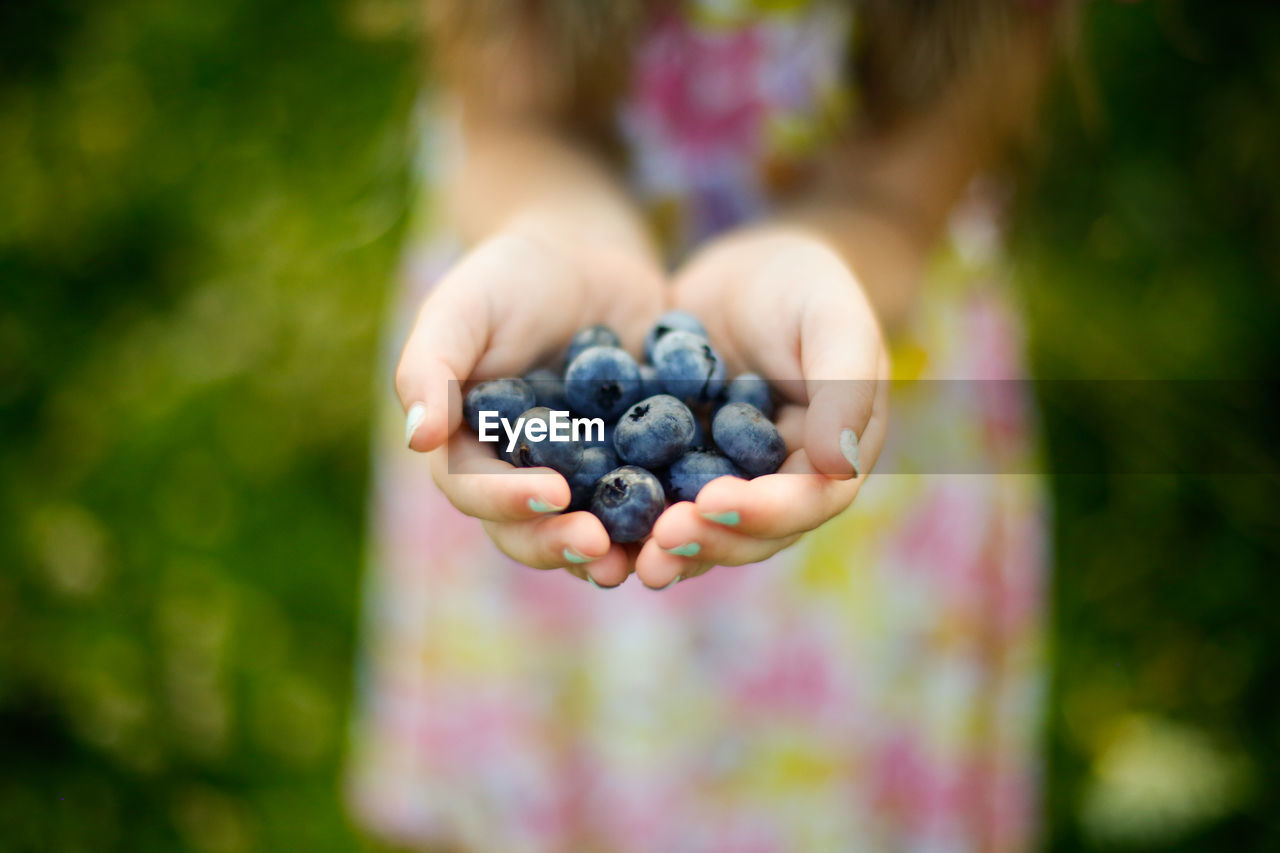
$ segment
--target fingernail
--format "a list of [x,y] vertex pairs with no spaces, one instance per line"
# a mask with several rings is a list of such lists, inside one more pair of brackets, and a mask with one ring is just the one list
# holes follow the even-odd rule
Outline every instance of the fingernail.
[[727,511],[719,513],[705,513],[701,516],[709,521],[728,526],[736,526],[740,521],[740,514],[736,511]]
[[686,557],[691,557],[695,556],[700,552],[701,548],[700,544],[696,542],[692,542],[673,548],[665,549],[668,553],[679,556]]
[[682,579],[682,575],[677,575],[670,583],[660,589],[659,591],[664,591],[669,589],[675,585]]
[[559,512],[565,508],[555,506],[536,498],[529,498],[527,504],[531,511],[541,514]]
[[405,426],[405,446],[410,446],[413,438],[417,430],[425,419],[427,412],[425,404],[419,402],[413,404],[407,412]]
[[851,465],[855,477],[860,476],[860,464],[858,438],[855,432],[851,429],[844,429],[840,436],[840,448],[843,455]]
[[586,579],[591,586],[596,589],[602,589],[592,577],[588,574]]
[[563,552],[564,558],[571,563],[580,564],[591,562],[595,558],[588,557],[571,547],[564,547]]

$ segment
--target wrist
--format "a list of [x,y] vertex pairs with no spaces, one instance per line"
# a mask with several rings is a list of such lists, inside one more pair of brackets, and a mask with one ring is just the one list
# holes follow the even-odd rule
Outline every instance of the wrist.
[[560,212],[529,210],[513,217],[501,227],[500,234],[535,246],[548,257],[553,257],[584,280],[593,290],[603,286],[606,290],[618,287],[618,282],[629,282],[634,286],[645,288],[660,288],[666,279],[660,256],[646,235],[602,221],[588,222],[576,216],[567,216]]
[[529,208],[515,212],[500,225],[500,230],[524,235],[541,243],[553,245],[571,253],[586,251],[632,256],[636,261],[659,267],[660,261],[656,246],[641,225],[638,216],[633,217],[621,211],[603,209],[598,205],[576,204],[567,198],[556,204]]
[[502,232],[517,231],[560,243],[581,243],[608,247],[612,250],[657,255],[644,220],[611,165],[594,150],[570,138],[556,128],[523,124],[483,124],[468,128],[466,156],[443,190],[444,212],[467,243],[475,243]]
[[877,207],[856,203],[813,205],[795,209],[780,217],[774,227],[786,229],[820,243],[836,253],[850,269],[866,294],[883,327],[891,332],[900,327],[909,317],[917,295],[930,243],[923,235],[903,226],[896,217],[887,216]]

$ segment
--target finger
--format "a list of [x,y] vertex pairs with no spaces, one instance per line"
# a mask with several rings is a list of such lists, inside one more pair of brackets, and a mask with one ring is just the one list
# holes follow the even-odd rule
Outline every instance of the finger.
[[636,575],[650,590],[666,590],[682,580],[702,574],[712,565],[702,560],[682,556],[664,551],[652,538],[646,541],[636,559]]
[[766,539],[782,538],[814,529],[844,509],[852,502],[865,478],[842,480],[829,477],[814,470],[804,449],[792,454],[779,472],[749,480],[725,477],[712,481],[697,495],[696,510],[702,518],[744,535]]
[[808,399],[804,446],[814,469],[829,476],[847,478],[858,476],[863,470],[861,445],[876,402],[881,376],[887,376],[887,357],[883,355],[880,334],[870,307],[862,293],[851,281],[836,297],[826,296],[807,305],[802,321],[802,368]]
[[441,281],[421,306],[396,370],[395,388],[406,413],[405,440],[409,448],[422,452],[438,448],[457,428],[462,417],[461,381],[469,377],[483,353],[489,336],[490,320],[484,300],[475,298],[469,283],[473,277],[474,255],[463,261]]
[[549,468],[516,468],[498,459],[467,430],[457,430],[446,446],[430,453],[430,464],[433,478],[450,502],[464,514],[489,521],[515,521],[529,519],[561,511],[567,507],[571,499],[571,491],[565,478]]
[[861,478],[873,470],[886,442],[889,423],[889,399],[890,383],[887,377],[883,377],[876,385],[876,395],[871,416],[859,441],[860,467],[858,477]]
[[[651,540],[662,553],[712,565],[733,566],[750,564],[766,559],[800,538],[798,533],[776,538],[763,538],[747,535],[725,525],[712,522],[700,516],[696,503],[682,502],[671,506],[656,523]],[[646,564],[643,560],[647,555],[641,554],[642,561],[637,561],[637,574],[647,584],[651,585],[661,580],[661,576],[649,576],[656,570],[657,562]]]
[[613,589],[623,583],[631,572],[629,557],[621,547],[615,543],[604,557],[581,564],[571,560],[563,567],[567,572],[599,589]]
[[625,548],[615,543],[610,548],[607,554],[603,557],[585,564],[584,569],[595,586],[604,589],[611,589],[623,583],[631,572],[632,559]]
[[789,453],[803,447],[805,433],[807,413],[807,407],[790,403],[781,405],[778,409],[774,419],[774,423],[780,434]]
[[[603,559],[610,554],[611,548],[608,535],[597,518],[586,512],[575,512],[568,514],[514,522],[484,522],[484,528],[499,550],[516,561],[538,569],[562,568],[569,566],[584,568],[592,561]],[[608,577],[617,573],[606,564]]]

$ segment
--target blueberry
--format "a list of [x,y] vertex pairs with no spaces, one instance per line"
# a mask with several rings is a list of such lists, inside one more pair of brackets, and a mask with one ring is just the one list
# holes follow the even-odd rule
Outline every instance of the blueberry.
[[[520,467],[549,467],[567,476],[575,472],[582,463],[583,448],[579,443],[567,440],[552,440],[551,410],[546,407],[534,407],[521,414],[523,421],[513,454],[514,464]],[[567,413],[559,431],[568,434],[569,424]],[[534,428],[535,423],[545,424],[543,428]]]
[[767,417],[772,417],[774,411],[773,398],[767,381],[757,374],[753,373],[742,373],[728,383],[722,396],[724,402],[741,402],[751,404]]
[[705,329],[695,316],[687,312],[679,310],[672,310],[662,315],[648,332],[644,344],[645,357],[650,361],[654,361],[654,352],[657,342],[669,332],[674,331],[685,331],[706,337]]
[[596,487],[600,479],[619,466],[619,462],[615,454],[611,449],[601,446],[590,446],[582,450],[581,463],[575,472],[567,477],[571,489],[572,499],[569,507],[569,511],[588,510]]
[[667,497],[671,502],[682,501],[693,501],[704,486],[712,480],[722,476],[743,477],[742,472],[727,458],[715,450],[703,449],[695,449],[686,453],[673,463],[666,473],[665,482]]
[[566,363],[571,362],[586,349],[596,346],[621,347],[621,341],[615,332],[607,326],[598,324],[583,328],[577,332],[571,340],[566,353]]
[[652,469],[669,464],[677,459],[692,446],[695,434],[696,420],[689,408],[679,400],[669,395],[662,394],[645,399],[632,406],[619,420],[614,437],[614,446],[619,458],[628,463]]
[[641,397],[641,379],[639,369],[633,358],[624,350],[609,346],[597,346],[585,349],[570,363],[566,371],[566,395],[573,410],[580,415],[614,420]]
[[666,392],[692,404],[703,404],[712,401],[721,391],[724,385],[726,369],[723,360],[704,337],[691,332],[677,330],[666,333],[655,346],[653,361]]
[[610,421],[606,421],[604,425],[603,436],[597,436],[597,431],[593,428],[584,431],[581,443],[584,447],[604,447],[614,454],[614,436],[616,428],[616,424]]
[[[464,417],[473,431],[480,433],[480,412],[496,412],[498,417],[505,418],[513,424],[522,413],[536,404],[535,395],[531,386],[521,378],[505,378],[483,382],[475,386],[467,393],[464,404]],[[492,425],[490,432],[497,430],[498,434],[502,434],[501,426],[491,416],[489,420]]]
[[712,424],[712,433],[716,446],[750,478],[775,472],[787,457],[785,445],[776,427],[758,409],[747,403],[733,402],[725,405],[715,414]]
[[650,364],[641,364],[639,367],[642,385],[642,398],[650,397],[664,392],[661,380],[655,367]]
[[599,480],[592,498],[590,511],[600,519],[612,541],[622,543],[639,541],[649,534],[654,523],[665,507],[665,499],[661,484],[655,475],[640,467],[624,466],[613,470]]
[[544,406],[553,410],[568,411],[570,407],[564,392],[564,380],[557,372],[547,368],[540,368],[525,375],[524,379],[534,391],[537,406]]

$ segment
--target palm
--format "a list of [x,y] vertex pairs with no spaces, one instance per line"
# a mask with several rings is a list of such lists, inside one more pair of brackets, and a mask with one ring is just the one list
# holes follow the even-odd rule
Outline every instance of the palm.
[[486,339],[480,356],[463,381],[521,374],[536,365],[554,360],[577,329],[600,322],[616,330],[627,345],[635,347],[662,306],[663,292],[662,281],[631,255],[588,246],[576,247],[571,254],[529,238],[509,237],[485,244],[464,261],[444,284],[462,292],[463,321]]

